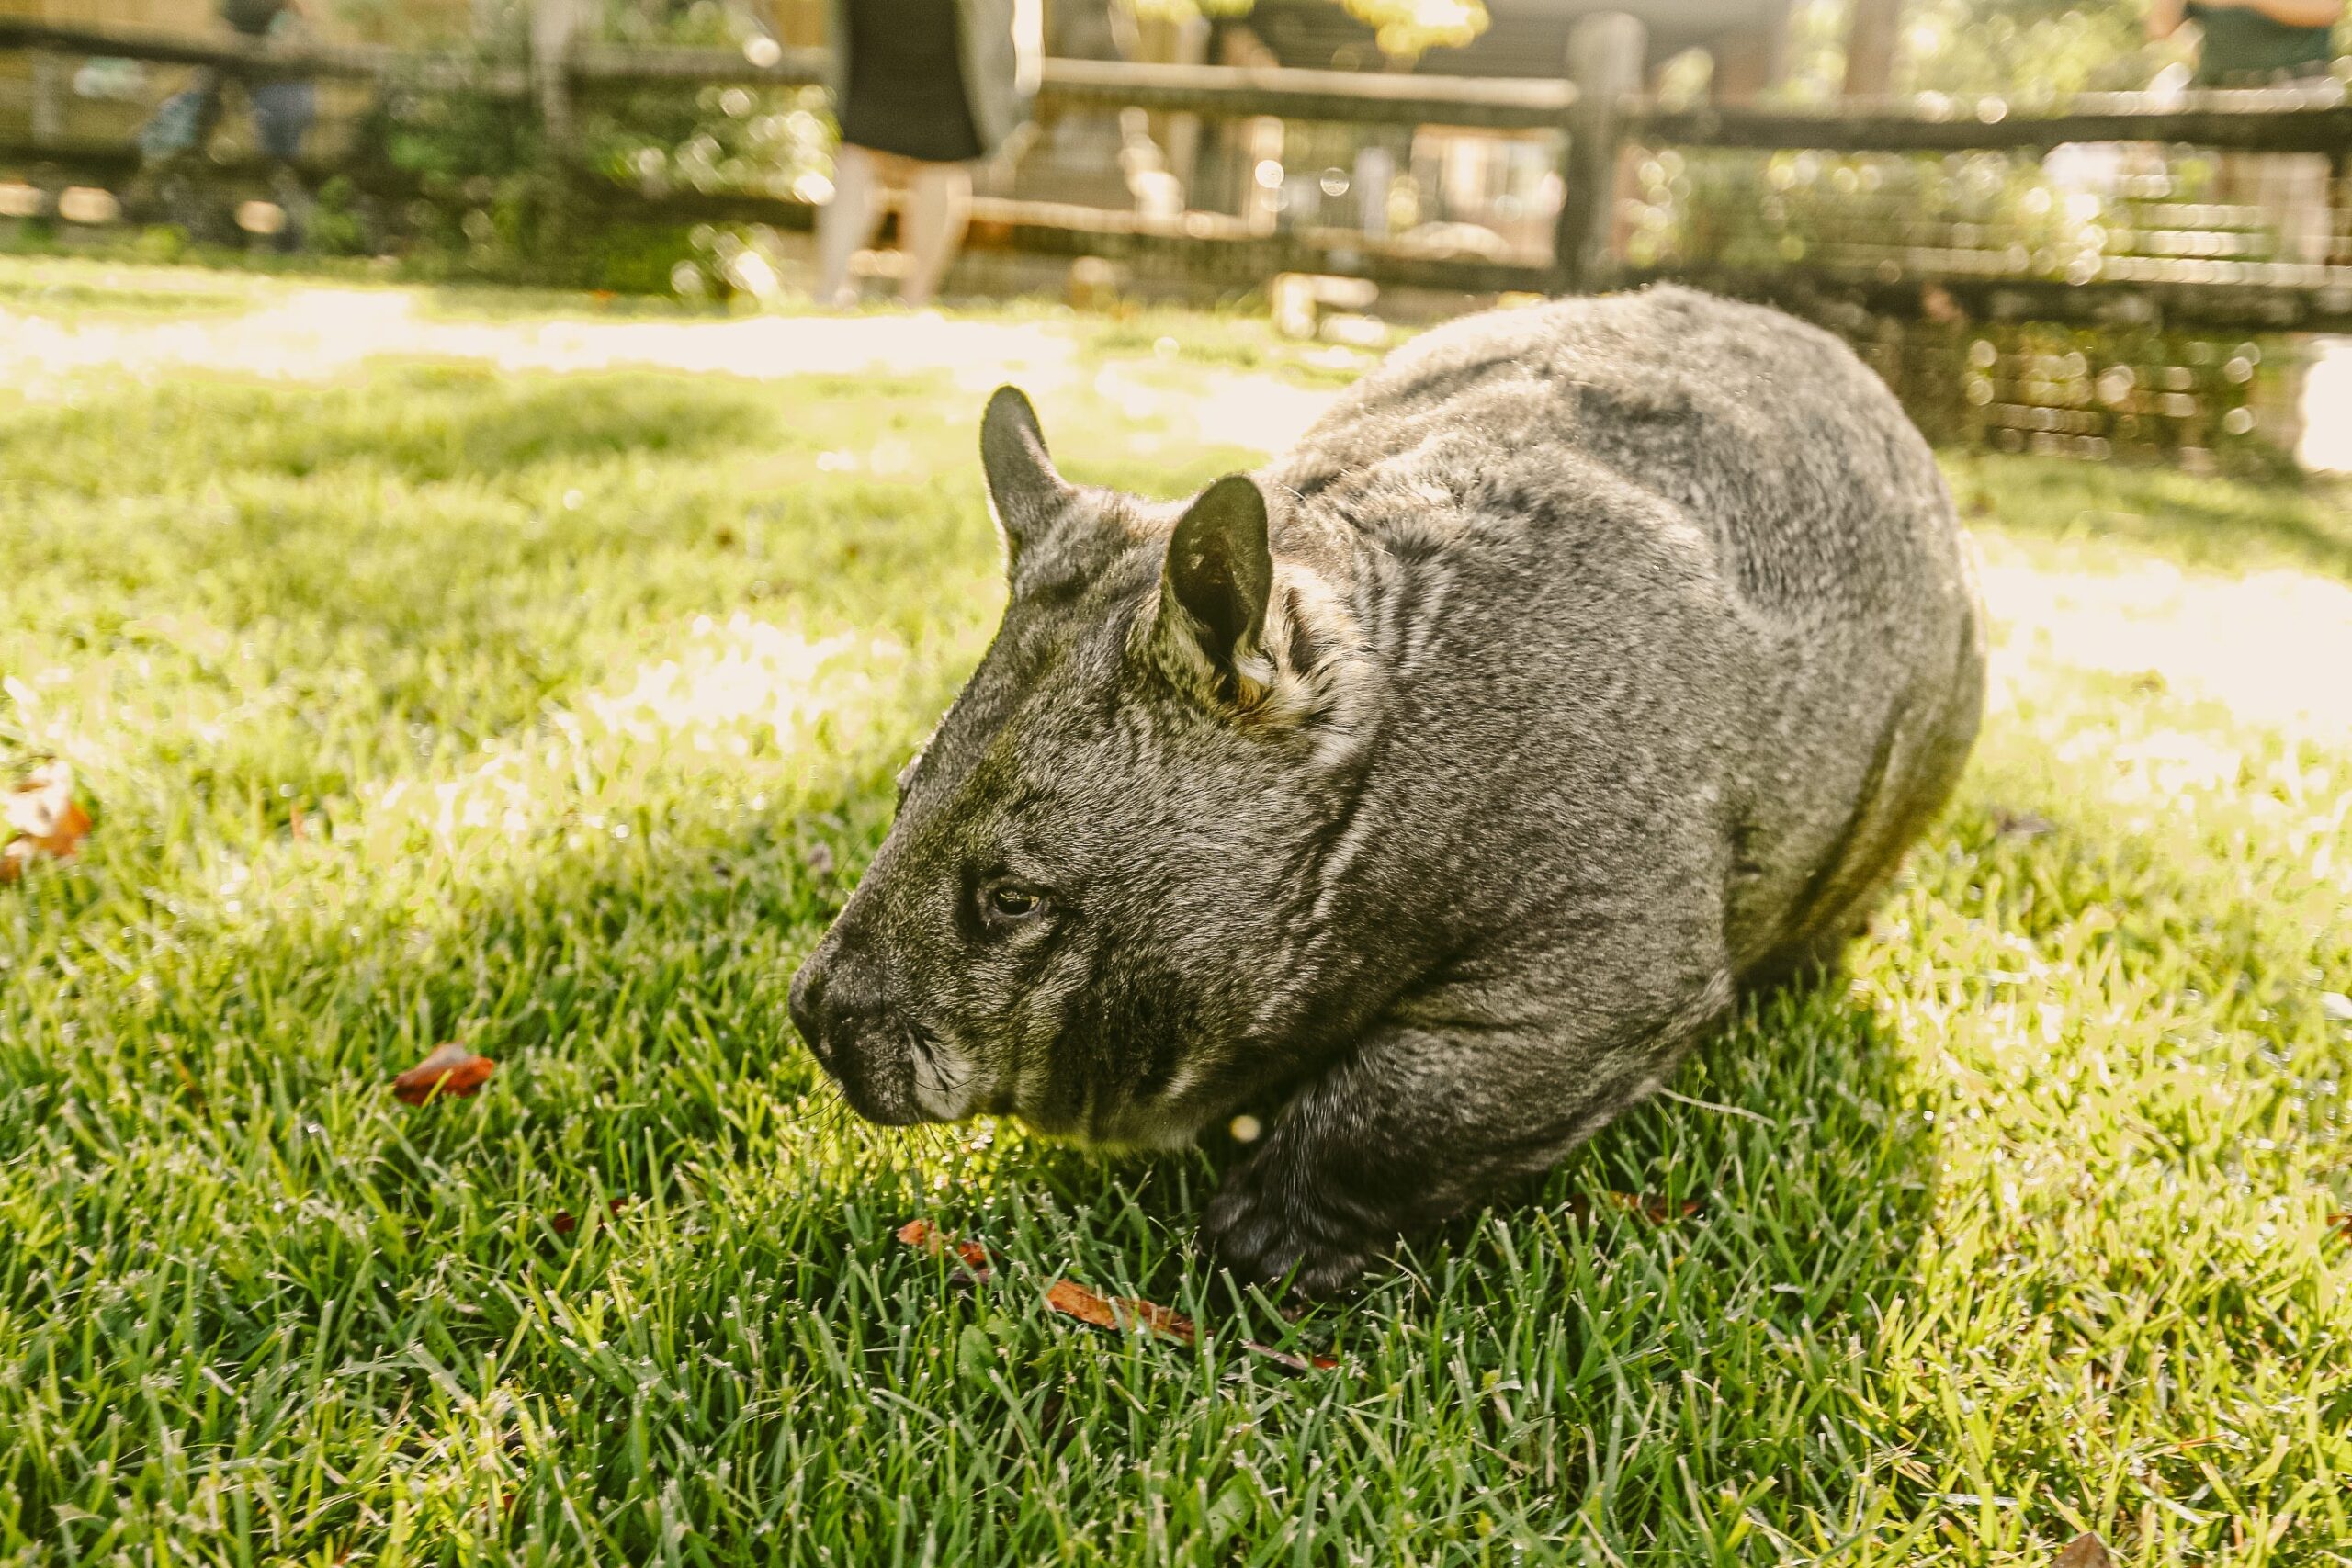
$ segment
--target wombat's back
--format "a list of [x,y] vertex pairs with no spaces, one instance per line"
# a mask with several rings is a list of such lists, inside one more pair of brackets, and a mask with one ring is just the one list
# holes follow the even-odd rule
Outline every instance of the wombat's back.
[[1639,293],[1579,299],[1466,318],[1418,338],[1349,391],[1277,468],[1277,479],[1307,495],[1406,476],[1477,502],[1478,492],[1537,527],[1555,522],[1594,466],[1668,501],[1710,536],[1728,583],[1758,612],[1807,619],[1830,609],[1877,622],[1915,610],[1917,590],[1939,591],[1963,577],[1950,502],[1928,449],[1885,387],[1837,338],[1781,313],[1668,286]]
[[[1397,592],[1426,599],[1442,577],[1450,653],[1427,666],[1440,683],[1514,680],[1512,753],[1546,778],[1574,778],[1592,754],[1682,759],[1636,796],[1613,785],[1571,786],[1577,821],[1618,817],[1653,859],[1663,834],[1685,834],[1690,860],[1719,868],[1736,972],[1754,975],[1829,947],[1850,930],[1905,844],[1949,795],[1974,736],[1982,699],[1981,644],[1974,595],[1951,502],[1928,448],[1882,382],[1834,337],[1778,312],[1669,288],[1476,316],[1425,335],[1350,391],[1269,477],[1302,497],[1317,497],[1413,568]],[[1626,694],[1604,709],[1587,699],[1603,687]]]

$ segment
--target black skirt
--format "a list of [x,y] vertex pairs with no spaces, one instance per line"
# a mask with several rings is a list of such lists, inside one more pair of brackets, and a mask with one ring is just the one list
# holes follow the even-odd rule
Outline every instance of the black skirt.
[[842,141],[870,149],[929,162],[963,162],[979,157],[982,150],[965,93],[959,53],[956,0],[850,0],[846,101],[840,111]]

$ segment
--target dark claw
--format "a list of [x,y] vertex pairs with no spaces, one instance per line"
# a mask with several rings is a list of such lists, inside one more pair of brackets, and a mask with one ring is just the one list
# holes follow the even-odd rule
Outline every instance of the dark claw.
[[1396,1235],[1395,1227],[1357,1212],[1351,1203],[1295,1196],[1297,1185],[1279,1179],[1264,1154],[1231,1170],[1204,1213],[1199,1228],[1203,1244],[1214,1260],[1243,1280],[1272,1289],[1287,1281],[1291,1294],[1316,1299],[1336,1296],[1354,1285]]

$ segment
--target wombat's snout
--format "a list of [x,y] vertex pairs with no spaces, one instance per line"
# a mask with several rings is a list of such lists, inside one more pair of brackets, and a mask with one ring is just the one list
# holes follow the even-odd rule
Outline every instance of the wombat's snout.
[[877,965],[830,940],[802,965],[790,988],[789,1010],[795,1024],[819,1062],[842,1089],[852,1107],[866,1119],[883,1124],[907,1124],[922,1119],[914,1096],[911,1052],[907,1032],[893,1020]]

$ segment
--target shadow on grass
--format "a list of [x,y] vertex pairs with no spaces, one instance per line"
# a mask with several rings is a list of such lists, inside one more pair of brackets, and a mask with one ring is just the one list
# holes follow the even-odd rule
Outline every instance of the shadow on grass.
[[[1915,1063],[1872,1010],[1836,977],[1752,998],[1683,1064],[1663,1094],[1631,1109],[1550,1171],[1501,1194],[1484,1212],[1406,1240],[1390,1265],[1374,1269],[1357,1295],[1316,1308],[1313,1320],[1344,1335],[1351,1318],[1418,1316],[1448,1297],[1500,1305],[1557,1292],[1564,1272],[1678,1271],[1675,1296],[1707,1321],[1874,1319],[1913,1277],[1912,1259],[1933,1207],[1939,1142],[1923,1107]],[[1196,1152],[1114,1158],[1072,1145],[1031,1144],[1020,1168],[1004,1171],[1073,1213],[1130,1208],[1172,1245],[1155,1269],[1124,1275],[1164,1300],[1205,1298],[1279,1333],[1281,1320],[1257,1292],[1242,1292],[1191,1250],[1192,1228],[1224,1168],[1247,1151],[1219,1134]]]

